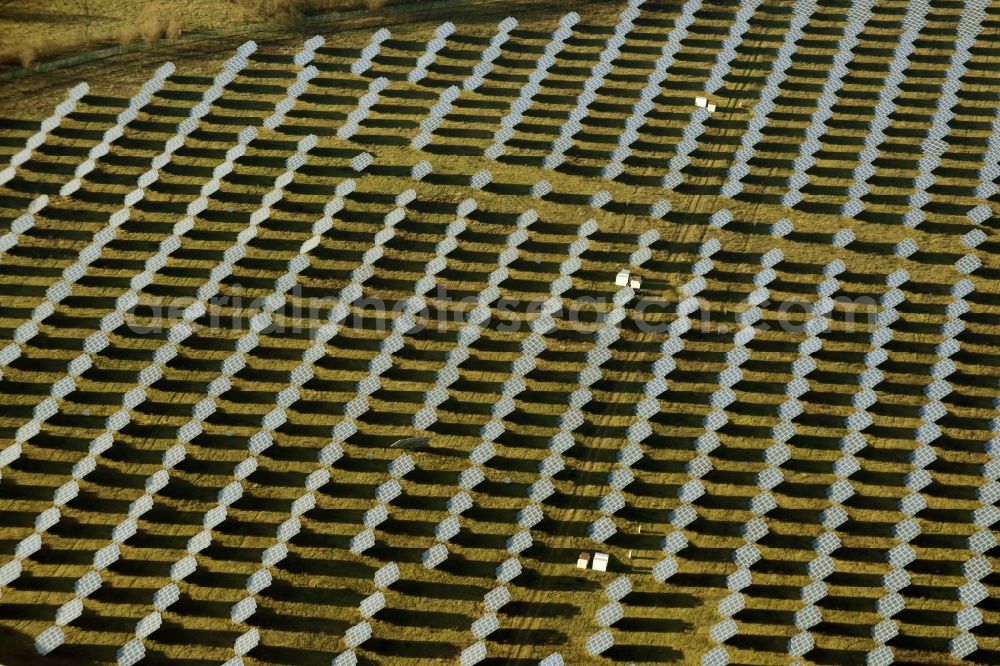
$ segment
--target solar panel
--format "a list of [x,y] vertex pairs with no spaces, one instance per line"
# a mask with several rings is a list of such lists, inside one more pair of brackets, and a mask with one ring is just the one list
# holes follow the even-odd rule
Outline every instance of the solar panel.
[[481,428],[480,435],[485,441],[493,441],[503,434],[505,430],[503,423],[496,419],[493,419]]
[[613,490],[598,500],[598,507],[601,512],[607,515],[613,514],[625,507],[625,501],[623,495],[617,491]]
[[[928,444],[941,436],[941,431],[939,427],[932,423],[926,423],[915,430],[915,437],[920,444]],[[920,463],[921,467],[925,466],[934,460],[926,452],[930,451],[929,447],[923,446],[915,450],[914,454],[914,463]]]
[[[967,219],[974,224],[981,224],[986,221],[992,216],[992,212],[989,206],[984,203],[969,210],[967,214]],[[988,181],[989,188],[982,193],[991,196],[996,187],[992,182],[995,178],[1000,177],[1000,169],[993,168],[989,174],[983,174],[988,177]],[[984,188],[980,187],[977,191]]]
[[388,510],[384,504],[380,504],[366,511],[363,517],[363,523],[366,528],[373,529],[388,519]]
[[[815,581],[801,588],[801,599],[807,604],[814,604],[827,596],[827,588],[825,584],[820,581]],[[824,556],[820,556],[821,560],[829,559]]]
[[82,614],[83,607],[82,600],[78,598],[74,598],[59,608],[56,613],[55,618],[55,625],[64,626],[72,622]]
[[529,496],[531,500],[538,503],[542,503],[556,491],[552,483],[549,479],[543,478],[532,484],[529,488]]
[[949,318],[956,319],[969,312],[969,306],[967,302],[959,298],[948,304],[945,309],[945,313]]
[[350,539],[349,548],[352,553],[359,555],[365,551],[375,546],[375,537],[374,532],[370,529],[366,529]]
[[370,154],[366,152],[362,152],[351,159],[350,164],[351,167],[354,171],[359,172],[363,171],[374,163],[374,157]]
[[432,172],[433,168],[430,162],[426,160],[423,160],[414,165],[411,169],[411,178],[418,181],[422,180]]
[[[237,659],[255,648],[259,644],[260,638],[258,629],[254,627],[249,630],[237,638],[234,642],[234,651],[237,656],[235,659]],[[240,662],[238,661],[231,666],[238,666]]]
[[677,561],[669,557],[662,560],[653,566],[651,572],[654,579],[658,582],[662,583],[675,574],[677,570]]
[[465,489],[471,489],[480,483],[485,480],[485,476],[481,469],[477,467],[469,467],[460,474],[458,480],[458,484]]
[[741,568],[727,577],[727,588],[732,592],[736,592],[749,586],[752,582],[752,576],[748,569]]
[[163,611],[174,603],[179,600],[180,593],[177,585],[173,583],[169,583],[158,590],[153,596],[153,605],[158,611]]
[[737,367],[729,366],[719,373],[717,377],[718,382],[721,386],[730,387],[742,380],[743,376],[742,371]]
[[597,543],[603,543],[617,532],[617,528],[612,520],[609,517],[605,516],[598,519],[591,524],[588,529],[588,534],[593,541]]
[[746,522],[741,530],[744,539],[749,543],[755,543],[767,535],[769,531],[765,523],[758,516]]
[[336,657],[332,662],[332,666],[357,666],[358,662],[358,659],[355,653],[351,650],[347,650]]
[[828,487],[827,494],[829,499],[836,504],[841,504],[848,500],[854,493],[853,487],[845,480],[841,480],[836,482],[835,482]]
[[765,490],[756,494],[750,501],[749,509],[756,516],[761,516],[777,508],[778,504],[773,495]]
[[804,631],[822,622],[822,615],[818,608],[814,605],[807,605],[795,613],[794,618],[794,623],[797,628]]
[[742,610],[745,606],[745,601],[744,597],[741,593],[737,592],[729,595],[721,600],[718,605],[718,613],[724,617],[730,617]]
[[491,172],[484,169],[473,174],[470,179],[470,186],[474,189],[482,189],[487,185],[492,182],[493,178]]
[[701,478],[713,470],[713,466],[710,460],[704,455],[699,455],[688,462],[685,468],[688,474],[692,478],[697,479]]
[[961,258],[954,264],[957,271],[963,274],[970,274],[982,266],[981,260],[973,254],[967,254]]
[[448,551],[446,547],[443,544],[439,543],[425,551],[422,556],[422,562],[424,566],[429,569],[433,569],[447,559]]
[[246,588],[249,594],[255,595],[272,584],[272,576],[270,572],[267,568],[262,568],[250,575],[247,579],[246,584]]
[[[358,383],[358,391],[359,395],[346,404],[344,408],[345,415],[348,419],[355,420],[359,418],[370,409],[370,404],[366,397],[377,390],[382,385],[377,377],[369,376]],[[270,423],[265,423],[265,427],[271,430],[275,429],[283,423],[287,418],[284,414],[278,415],[274,412],[264,417],[272,419]]]
[[461,491],[448,500],[447,505],[448,510],[451,515],[455,516],[459,515],[473,506],[473,502],[470,495],[466,491]]
[[592,195],[589,200],[589,205],[594,208],[602,208],[612,201],[612,194],[606,190],[600,190]]
[[126,541],[136,533],[137,529],[137,524],[135,518],[129,517],[120,522],[112,531],[112,541],[116,544],[120,544]]
[[413,458],[407,454],[403,454],[388,464],[388,471],[391,476],[397,479],[401,478],[414,469],[415,469],[415,464]]
[[712,626],[709,631],[709,635],[712,640],[717,643],[723,643],[733,637],[738,633],[738,628],[735,622],[731,619],[726,619]]
[[948,644],[952,655],[958,659],[963,659],[973,653],[978,649],[978,642],[974,635],[967,632],[963,632],[956,637]]
[[965,327],[964,323],[957,319],[953,319],[942,324],[940,331],[943,336],[947,338],[953,338],[961,333]]
[[974,607],[989,597],[989,590],[983,585],[977,581],[973,580],[958,588],[958,596],[961,603],[965,606]]
[[197,561],[191,554],[174,563],[171,568],[171,576],[172,580],[177,581],[182,580],[195,571],[197,565]]
[[[759,549],[752,544],[747,543],[735,550],[733,554],[733,560],[739,567],[748,568],[752,566],[762,558]],[[755,518],[754,520],[760,520]]]
[[904,610],[905,605],[901,596],[897,593],[887,593],[876,602],[876,611],[881,617],[889,618]]
[[[222,372],[227,376],[232,376],[236,374],[245,367],[246,361],[243,354],[239,353],[235,353],[222,361],[221,368]],[[174,355],[176,355],[176,349],[174,349]]]
[[[99,589],[102,583],[101,575],[95,571],[90,571],[77,580],[73,588],[77,596],[81,598],[88,597]],[[17,559],[27,559],[19,554]]]
[[561,471],[565,468],[565,464],[560,456],[556,454],[553,454],[542,460],[539,464],[539,472],[542,477],[549,477],[553,476]]
[[931,401],[921,408],[920,415],[925,421],[931,422],[935,422],[941,419],[947,414],[947,410],[942,403],[935,401]]
[[484,604],[490,612],[495,612],[505,605],[510,601],[510,594],[506,587],[499,586],[484,595]]
[[600,608],[596,612],[596,621],[599,626],[606,627],[610,626],[624,617],[624,610],[618,601],[613,601],[608,604]]
[[710,215],[709,224],[714,227],[719,228],[723,227],[733,220],[733,214],[727,209],[722,209]]
[[610,472],[608,482],[610,487],[614,488],[616,490],[622,490],[634,481],[634,475],[630,468],[626,467],[622,467]]
[[791,370],[796,377],[802,377],[809,374],[816,369],[816,363],[811,357],[803,356],[795,360],[791,365]]
[[793,231],[793,225],[788,219],[784,218],[771,225],[770,234],[776,237],[782,237],[786,236]]
[[627,428],[626,433],[629,444],[624,447],[619,451],[618,458],[623,465],[630,465],[641,459],[643,454],[638,444],[648,437],[652,434],[652,429],[647,420],[641,419]]
[[582,265],[581,261],[578,257],[572,256],[560,264],[560,275],[570,275],[579,270]]
[[269,567],[274,566],[279,562],[286,558],[288,554],[288,549],[286,543],[278,543],[266,549],[262,553],[261,560],[264,565]]
[[460,523],[457,517],[453,516],[449,516],[440,522],[435,528],[435,536],[439,542],[447,542],[458,534],[460,530]]
[[519,525],[526,530],[530,529],[540,522],[544,516],[540,507],[534,504],[530,504],[518,512],[517,516]]
[[376,592],[362,600],[359,605],[360,614],[365,618],[370,618],[385,607],[386,603],[385,597],[381,591]]
[[[73,479],[78,481],[92,472],[97,468],[97,461],[94,457],[95,453],[92,451],[90,455],[82,458],[73,465],[72,471]],[[141,497],[132,503],[140,506],[135,502],[143,502]],[[130,506],[129,516],[131,514],[132,506]],[[1,459],[4,456],[0,456]]]
[[[243,494],[243,487],[237,482],[232,482],[219,491],[217,496],[219,504],[227,506],[232,504],[240,499]],[[164,486],[166,480],[164,478]]]
[[932,479],[929,473],[924,469],[916,469],[905,476],[905,484],[907,488],[916,493],[931,483]]
[[582,413],[578,408],[570,408],[560,416],[559,421],[562,430],[550,440],[549,449],[554,452],[562,453],[571,448],[575,443],[572,433],[570,431],[583,424],[584,419]]
[[648,420],[655,416],[660,410],[659,401],[654,397],[649,397],[637,403],[636,410],[636,416],[641,419]]
[[[986,552],[996,546],[996,539],[990,530],[981,530],[968,538],[967,543],[968,547],[974,552],[981,554]],[[918,526],[917,530],[910,529],[910,532],[916,532],[919,528]]]
[[154,612],[147,615],[137,622],[135,632],[136,636],[141,639],[147,637],[162,626],[162,618],[159,612]]
[[522,572],[522,567],[520,563],[516,558],[513,557],[506,560],[496,568],[496,578],[502,583],[508,583],[516,577]]
[[720,429],[728,423],[728,417],[723,411],[716,409],[707,415],[703,420],[703,424],[706,430],[711,430],[715,431]]
[[57,489],[53,494],[53,503],[57,506],[61,506],[75,499],[79,493],[79,485],[74,481],[70,481]]
[[472,666],[481,662],[487,655],[487,650],[485,644],[480,641],[464,649],[460,655],[460,666]]
[[475,621],[472,625],[472,633],[478,638],[482,640],[500,628],[500,623],[496,616],[492,614],[487,614]]
[[397,581],[400,576],[400,572],[396,563],[392,562],[384,566],[377,571],[374,576],[374,582],[376,587],[380,589],[385,589]]
[[900,544],[888,552],[886,559],[893,568],[888,571],[882,578],[882,586],[894,592],[899,591],[910,584],[910,576],[903,568],[915,559],[917,556],[913,549],[906,544]]
[[372,630],[371,626],[366,620],[351,627],[345,631],[344,638],[345,644],[352,648],[354,648],[362,644],[372,637]]
[[908,518],[901,521],[895,526],[893,532],[898,542],[907,543],[918,537],[921,532],[920,524],[913,518]]
[[864,205],[860,200],[855,198],[848,201],[842,206],[841,212],[844,216],[853,218],[858,216],[862,212],[864,211]]
[[35,528],[36,532],[44,532],[59,522],[61,515],[59,509],[55,507],[51,507],[38,515],[35,520]]
[[394,500],[401,494],[402,490],[401,486],[396,479],[391,479],[381,484],[376,490],[375,495],[377,502],[386,504],[390,503]]
[[480,465],[484,464],[494,457],[497,453],[491,441],[484,441],[473,449],[470,453],[470,460],[473,464]]
[[35,640],[35,645],[37,652],[41,655],[45,655],[61,645],[65,640],[63,631],[57,626],[52,626],[47,629],[37,636]]
[[973,511],[973,523],[979,527],[984,528],[992,527],[996,522],[1000,521],[1000,509],[991,505],[1000,498],[1000,485],[995,481],[983,485],[977,493],[981,501],[985,505]]
[[614,645],[614,639],[612,633],[606,629],[593,634],[586,640],[586,646],[588,653],[592,656],[597,656],[603,653],[609,649]]

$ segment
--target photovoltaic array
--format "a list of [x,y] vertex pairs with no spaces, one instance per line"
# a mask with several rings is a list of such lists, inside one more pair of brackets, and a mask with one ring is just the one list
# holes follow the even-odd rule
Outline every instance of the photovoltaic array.
[[37,657],[125,665],[190,660],[235,666],[269,663],[536,663],[542,666],[591,663],[809,664],[1000,663],[996,525],[1000,518],[997,275],[990,250],[1000,164],[1000,88],[991,58],[998,10],[988,2],[747,0],[738,5],[630,0],[512,18],[485,4],[479,18],[309,38],[292,45],[245,43],[203,76],[166,62],[129,92],[97,79],[70,87],[44,119],[7,124],[0,182],[0,542],[0,625]]

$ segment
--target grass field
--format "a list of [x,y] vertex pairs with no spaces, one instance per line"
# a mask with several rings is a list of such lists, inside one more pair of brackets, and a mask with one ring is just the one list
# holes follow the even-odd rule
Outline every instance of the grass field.
[[354,10],[376,11],[390,4],[401,4],[387,0],[211,0],[205,1],[183,0],[47,0],[43,3],[26,4],[14,0],[3,3],[0,18],[0,67],[26,67],[61,56],[74,55],[115,44],[126,46],[144,42],[151,45],[170,46],[182,35],[221,36],[235,29],[270,31],[277,27],[286,29],[304,17]]
[[[960,3],[933,0],[878,160],[866,211],[853,220],[839,214],[908,3],[879,0],[861,36],[801,204],[790,210],[779,202],[845,23],[846,2],[820,2],[798,47],[739,197],[718,194],[791,17],[791,2],[768,0],[756,10],[680,187],[659,185],[733,19],[730,3],[703,3],[619,179],[599,176],[682,4],[648,0],[559,170],[540,167],[625,4],[580,3],[580,20],[499,162],[482,155],[558,25],[562,10],[525,1],[462,15],[421,83],[406,80],[440,21],[394,24],[371,69],[357,76],[349,70],[374,30],[329,28],[313,62],[319,73],[280,127],[261,131],[140,297],[140,303],[15,461],[0,470],[0,567],[8,562],[89,448],[168,334],[135,332],[153,324],[152,305],[187,305],[248,222],[304,135],[320,139],[218,292],[222,328],[196,327],[98,461],[0,600],[0,663],[113,664],[203,523],[322,321],[296,331],[263,334],[171,477],[65,633],[65,644],[41,658],[34,645],[136,500],[248,325],[254,299],[267,297],[343,180],[357,181],[288,298],[293,306],[338,296],[404,190],[416,191],[365,288],[365,295],[395,305],[412,294],[460,202],[471,196],[477,204],[436,282],[458,299],[482,290],[522,212],[538,213],[500,291],[523,305],[544,300],[585,220],[599,224],[562,299],[598,298],[605,313],[639,235],[653,228],[659,236],[642,270],[647,322],[673,322],[702,242],[719,239],[699,308],[712,322],[687,332],[619,512],[616,535],[598,547],[588,535],[666,334],[640,328],[633,300],[578,429],[514,579],[483,663],[528,666],[557,651],[567,663],[698,664],[709,649],[744,527],[804,332],[779,325],[790,300],[815,301],[827,262],[843,259],[838,295],[877,304],[892,270],[909,271],[866,435],[826,589],[806,664],[864,665],[883,585],[920,424],[960,256],[979,257],[954,365],[919,526],[893,647],[897,664],[948,664],[966,563],[997,395],[998,274],[992,217],[979,226],[989,238],[972,251],[962,245],[996,106],[1000,9],[994,2],[967,67],[925,222],[914,230],[900,224],[963,7]],[[233,623],[230,612],[284,520],[390,330],[356,307],[357,326],[341,326],[231,507],[156,630],[144,639],[147,663],[220,664],[232,657],[234,640],[253,626],[261,636],[243,664],[327,664],[347,647],[343,634],[363,619],[357,604],[375,591],[372,574],[390,561],[401,569],[357,654],[359,663],[404,666],[455,662],[477,639],[472,632],[522,509],[594,343],[600,313],[591,312],[581,327],[560,314],[509,416],[444,563],[429,571],[420,562],[506,382],[530,330],[505,331],[500,309],[481,333],[405,478],[371,549],[358,556],[348,550],[401,439],[418,434],[411,422],[456,343],[457,324],[408,333],[315,500],[247,622]],[[0,97],[0,151],[6,164],[73,83],[87,79],[91,91],[0,191],[4,232],[40,193],[51,201],[0,262],[0,349],[109,219],[238,44],[218,43],[128,56],[12,82]],[[291,60],[309,35],[270,34],[169,163],[96,262],[4,372],[0,388],[0,450],[7,447],[170,231],[246,125],[261,125],[301,69]],[[768,526],[728,651],[731,664],[785,664],[822,519],[866,352],[871,328],[848,325],[849,305],[837,304],[809,381]],[[774,247],[783,253],[746,360],[691,523],[679,531],[670,522],[704,423],[762,255]],[[178,67],[74,195],[58,192],[153,69],[169,56]],[[442,91],[466,80],[505,13],[520,21],[481,88],[462,94],[426,149],[408,145]],[[606,584],[622,574],[632,582],[611,648],[597,658],[586,653]],[[1000,663],[1000,579],[993,572],[979,581],[987,589],[970,663]],[[373,79],[390,81],[357,134],[345,141],[335,134]],[[665,536],[680,531],[691,544],[677,556],[678,572],[661,584],[651,575]],[[608,572],[576,569],[577,554],[600,550],[611,555]],[[847,227],[858,237],[844,249],[831,246],[830,235]],[[468,176],[486,167],[494,180],[482,190],[471,189]],[[362,150],[376,161],[359,174],[348,163]],[[905,260],[892,252],[907,237],[921,248]],[[588,197],[604,188],[613,202],[595,210]],[[768,232],[783,217],[795,226],[784,238]],[[673,209],[659,220],[649,207],[665,197]],[[424,159],[434,171],[418,182],[409,174]],[[553,192],[538,200],[529,189],[545,178]],[[720,229],[708,221],[723,208],[734,220]],[[457,301],[438,299],[431,310],[457,311]],[[277,324],[295,324],[290,309],[274,315]],[[984,557],[996,569],[996,547]]]

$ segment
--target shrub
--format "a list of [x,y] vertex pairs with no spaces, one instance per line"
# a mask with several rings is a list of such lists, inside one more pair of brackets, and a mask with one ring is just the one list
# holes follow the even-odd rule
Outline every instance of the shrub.
[[162,3],[157,3],[145,7],[141,13],[133,21],[123,25],[119,31],[118,42],[124,46],[128,46],[141,38],[144,42],[149,43],[165,38],[172,39],[179,37],[182,32],[182,23],[169,6]]
[[119,31],[118,40],[121,46],[128,46],[135,42],[139,37],[140,32],[138,26],[132,23],[125,24]]
[[37,47],[32,44],[25,44],[20,47],[17,54],[18,61],[22,68],[26,68],[31,67],[36,61],[39,55]]
[[175,18],[169,19],[165,32],[166,39],[175,39],[181,36],[182,32],[182,27],[180,21]]

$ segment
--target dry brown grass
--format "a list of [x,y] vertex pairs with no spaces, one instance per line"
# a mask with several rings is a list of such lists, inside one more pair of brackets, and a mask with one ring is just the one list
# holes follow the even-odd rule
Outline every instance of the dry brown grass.
[[193,5],[187,0],[177,2],[101,0],[90,5],[86,14],[68,0],[52,0],[46,10],[31,20],[17,18],[0,18],[0,67],[30,67],[40,61],[101,48],[116,44],[127,47],[140,42],[148,44],[163,40],[177,39],[186,32],[215,30],[256,23],[289,24],[306,16],[360,9],[375,11],[406,0],[208,0]]
[[51,41],[38,38],[24,41],[20,44],[0,51],[0,66],[18,66],[24,68],[29,68],[41,60],[74,50],[78,47],[79,43],[74,41]]
[[175,39],[182,34],[182,27],[181,18],[175,14],[169,6],[159,2],[143,9],[134,22],[124,25],[118,34],[118,42],[125,47],[140,39],[146,43],[151,43],[161,39]]
[[389,3],[385,0],[232,0],[245,11],[264,20],[295,20],[310,15],[316,15],[330,12],[354,10],[364,7],[370,9],[378,9]]
[[23,45],[17,55],[19,64],[24,68],[32,66],[38,57],[38,50],[36,45],[32,44]]
[[[116,43],[122,46],[128,46],[139,41],[151,43],[164,39],[178,39],[186,29],[186,23],[180,10],[170,3],[157,2],[145,5],[137,4],[117,22],[119,27],[93,31],[89,25],[76,31],[39,33],[24,26],[33,36],[22,39],[18,42],[0,50],[0,66],[17,66],[28,68],[40,61],[65,55],[104,47]],[[16,31],[18,26],[14,25],[11,30]]]

